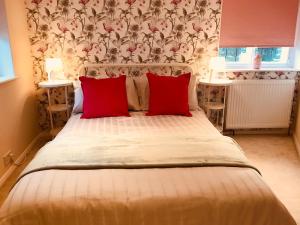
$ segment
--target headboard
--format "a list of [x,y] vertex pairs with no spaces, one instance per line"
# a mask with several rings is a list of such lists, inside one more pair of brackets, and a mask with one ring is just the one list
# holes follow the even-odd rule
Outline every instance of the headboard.
[[191,72],[193,75],[193,69],[189,64],[179,63],[153,63],[149,64],[145,63],[138,64],[85,64],[80,70],[78,76],[104,77],[113,77],[117,76],[121,74],[134,77],[138,77],[148,72],[152,72],[161,75],[169,75],[176,76],[186,72]]

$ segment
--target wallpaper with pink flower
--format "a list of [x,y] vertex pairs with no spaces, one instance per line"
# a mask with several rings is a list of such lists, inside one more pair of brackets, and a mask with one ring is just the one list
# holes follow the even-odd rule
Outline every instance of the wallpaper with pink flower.
[[48,57],[62,57],[65,67],[65,72],[68,78],[75,78],[81,65],[86,62],[93,63],[141,63],[162,62],[166,63],[175,62],[191,64],[196,61],[202,61],[201,68],[205,73],[210,56],[217,54],[220,19],[220,12],[221,4],[220,0],[26,0],[27,8],[27,16],[30,32],[30,37],[35,67],[35,83],[47,78],[44,72],[44,59]]
[[[158,62],[168,63],[172,62],[194,64],[198,68],[201,75],[206,77],[210,57],[217,55],[220,29],[221,5],[221,0],[25,0],[27,8],[27,15],[34,62],[34,76],[36,84],[41,81],[47,79],[44,69],[44,62],[46,57],[59,57],[63,59],[65,75],[69,79],[77,79],[81,66],[85,63],[145,63]],[[299,77],[293,72],[278,72],[258,73],[250,72],[248,73],[232,73],[226,74],[232,79],[295,79]],[[38,89],[40,117],[40,123],[43,128],[49,127],[46,109],[47,97],[43,89]],[[62,102],[64,94],[60,89],[53,91],[54,102]],[[60,126],[66,121],[66,117],[61,114],[54,114]],[[294,104],[297,100],[297,90],[296,88]],[[293,122],[295,113],[293,113],[292,120]]]
[[[34,79],[36,84],[41,81],[47,79],[44,69],[44,62],[46,57],[59,57],[63,59],[65,76],[69,79],[77,79],[81,66],[85,63],[149,63],[153,62],[166,63],[172,62],[193,64],[195,61],[202,74],[207,74],[209,58],[217,54],[220,25],[220,14],[221,4],[220,0],[25,0],[27,8],[27,14],[34,65]],[[40,123],[42,127],[47,128],[49,124],[45,107],[48,103],[44,90],[38,90],[40,117]],[[56,90],[53,94],[54,102],[63,102],[63,92]],[[67,119],[63,115],[55,114],[56,120],[62,123]]]

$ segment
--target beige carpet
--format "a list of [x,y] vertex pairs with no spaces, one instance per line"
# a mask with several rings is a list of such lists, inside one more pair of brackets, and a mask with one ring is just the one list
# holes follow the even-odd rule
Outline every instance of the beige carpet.
[[48,140],[40,140],[33,148],[26,157],[26,161],[16,168],[16,169],[6,182],[0,189],[0,204],[1,206],[7,196],[11,188],[14,184],[16,180],[19,175],[34,156],[35,154]]
[[[266,182],[267,182],[277,196],[285,205],[294,217],[298,224],[300,225],[300,163],[293,141],[291,137],[276,135],[236,135],[234,137],[241,146],[245,150],[246,154],[253,164],[260,169]],[[6,197],[11,186],[25,165],[22,165],[22,167],[18,168],[4,186],[0,188],[0,205]],[[34,151],[28,156],[28,161],[33,157]],[[41,146],[38,146],[34,149],[37,149]]]
[[233,137],[242,147],[246,153],[247,157],[249,158],[253,165],[260,169],[264,178],[275,194],[284,204],[286,206],[297,222],[300,225],[300,163],[297,152],[294,145],[292,137],[276,135],[238,135]]

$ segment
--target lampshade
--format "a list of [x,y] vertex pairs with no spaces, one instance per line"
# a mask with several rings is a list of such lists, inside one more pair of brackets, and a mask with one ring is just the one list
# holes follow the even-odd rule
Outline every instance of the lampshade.
[[211,70],[220,71],[224,70],[226,66],[226,64],[225,57],[213,57],[210,59],[210,63],[209,66]]
[[59,58],[47,58],[45,61],[45,69],[48,74],[48,80],[51,80],[51,73],[54,72],[59,72],[63,70],[63,64],[61,59]]
[[58,71],[63,69],[63,64],[61,59],[59,58],[47,58],[45,61],[45,70],[48,71]]

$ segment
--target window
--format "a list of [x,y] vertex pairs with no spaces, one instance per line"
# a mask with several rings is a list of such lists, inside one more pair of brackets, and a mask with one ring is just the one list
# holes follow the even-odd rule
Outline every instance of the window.
[[0,1],[0,82],[8,80],[14,78],[14,70],[12,56],[8,31],[6,16],[4,8],[4,1]]
[[4,39],[1,37],[0,38],[0,81],[1,81],[13,78],[14,76],[14,72],[12,58],[10,46],[8,40]]
[[286,68],[291,67],[292,63],[290,59],[291,52],[291,48],[284,47],[280,48],[252,48],[219,48],[219,56],[225,57],[227,66],[230,68],[239,68],[243,67],[244,68],[248,68],[252,67],[255,55],[259,53],[262,57],[262,68]]

